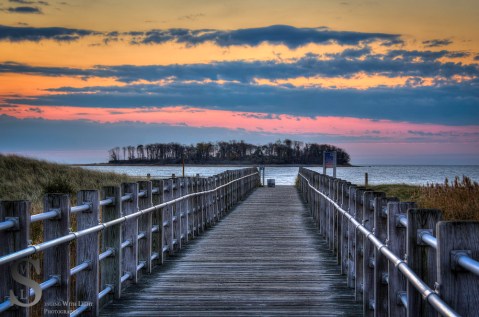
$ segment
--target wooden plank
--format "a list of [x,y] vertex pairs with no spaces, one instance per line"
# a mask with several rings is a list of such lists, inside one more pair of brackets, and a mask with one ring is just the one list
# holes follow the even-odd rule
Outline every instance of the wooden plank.
[[[374,279],[375,283],[374,290],[374,299],[375,307],[374,316],[377,317],[387,316],[389,308],[388,307],[389,303],[388,290],[388,262],[389,262],[385,256],[374,247],[375,268],[374,266]],[[375,198],[374,209],[374,225],[376,237],[383,243],[387,245],[389,242],[387,236],[388,231],[387,206],[388,202],[398,202],[399,200],[395,198],[386,198],[384,193],[378,193]]]
[[[123,286],[127,286],[130,282],[136,284],[138,281],[138,274],[137,270],[138,260],[138,218],[128,220],[123,223],[122,234],[124,241],[129,241],[130,245],[123,249],[123,257],[122,268],[124,273],[130,273],[130,278],[125,282]],[[138,183],[122,183],[122,195],[132,194],[132,198],[123,202],[122,211],[124,216],[125,216],[138,212]]]
[[[406,238],[407,236],[406,229],[400,225],[398,217],[407,215],[407,210],[415,207],[415,203],[409,202],[389,202],[387,207],[388,209],[388,247],[390,251],[402,258],[406,258]],[[398,270],[393,263],[388,261],[388,308],[390,317],[401,317],[406,315],[406,309],[401,304],[399,297],[402,293],[406,292],[407,287],[405,278]]]
[[[374,267],[375,263],[374,254],[374,247],[364,234],[362,237],[363,253],[362,271],[363,273],[363,315],[366,317],[370,317],[374,316]],[[363,223],[365,228],[372,232],[374,231],[374,210],[372,204],[374,197],[374,193],[370,191],[365,191],[362,198],[363,202]]]
[[[151,259],[152,249],[152,235],[153,217],[153,213],[151,212],[138,217],[138,231],[146,236],[144,238],[138,241],[138,258],[139,262],[144,261],[146,264],[143,269],[144,270],[138,272],[139,274],[142,272],[151,273],[152,269],[152,263]],[[139,210],[143,210],[148,208],[153,205],[152,195],[152,191],[153,185],[151,181],[138,181],[139,191],[145,191],[146,195],[138,199]]]
[[[84,313],[85,316],[97,316],[99,309],[99,302],[98,298],[99,288],[99,261],[98,257],[99,251],[99,234],[96,232],[78,238],[76,249],[76,264],[78,265],[86,261],[89,263],[89,268],[76,274],[76,281],[75,285],[76,293],[76,299],[77,303],[86,303],[89,308]],[[77,227],[77,232],[95,226],[99,223],[99,211],[100,207],[99,203],[100,193],[96,190],[83,190],[77,193],[77,204],[90,204],[89,210],[83,211],[76,215]],[[74,308],[79,308],[77,304]]]
[[[106,258],[102,261],[100,266],[101,274],[101,288],[102,290],[109,286],[113,287],[113,292],[103,298],[100,304],[102,307],[113,300],[113,298],[118,299],[121,297],[121,277],[122,273],[121,262],[123,252],[121,248],[122,238],[122,227],[120,223],[118,225],[107,228],[102,232],[102,253],[110,249],[114,252],[114,255]],[[108,222],[122,217],[121,188],[118,186],[109,186],[102,189],[102,199],[113,198],[113,204],[102,207],[102,222]]]
[[[354,259],[355,273],[354,286],[355,284],[355,295],[357,301],[362,301],[363,297],[362,293],[363,293],[364,284],[363,277],[363,260],[364,256],[363,239],[363,235],[359,230],[355,230],[355,255]],[[355,220],[362,224],[363,220],[363,196],[365,189],[359,186],[356,190],[354,200],[354,210],[355,214],[354,216]]]
[[440,296],[458,313],[462,316],[477,316],[479,304],[479,277],[459,266],[456,262],[459,255],[467,255],[477,261],[479,260],[479,222],[467,221],[455,222],[439,222],[437,225],[437,240],[438,244],[437,253],[438,269],[437,273],[438,289]]
[[[44,280],[48,280],[53,277],[57,277],[60,281],[59,285],[47,289],[42,292],[42,297],[44,304],[43,316],[68,316],[70,311],[70,243],[66,243],[50,248],[44,251],[43,264]],[[49,219],[44,221],[44,241],[48,241],[68,234],[70,230],[70,199],[68,194],[47,194],[44,199],[44,211],[58,210],[60,214],[59,217]]]
[[[153,212],[152,222],[154,226],[158,226],[158,231],[152,234],[152,252],[158,254],[158,258],[152,264],[163,264],[164,256],[163,248],[164,244],[163,237],[164,233],[163,222],[163,208],[160,208]],[[152,180],[152,187],[158,189],[158,192],[152,195],[152,202],[155,207],[163,202],[163,180]]]
[[[348,271],[347,276],[347,283],[349,288],[355,288],[355,266],[356,246],[355,242],[356,232],[356,227],[352,223],[348,221],[348,245],[347,268]],[[349,214],[354,217],[355,213],[355,200],[357,188],[356,185],[350,185],[349,188]]]
[[[0,230],[0,241],[2,241],[0,248],[0,257],[23,249],[28,246],[30,237],[30,226],[31,204],[29,201],[0,201],[0,223],[8,219],[12,219],[16,221],[16,226],[7,230]],[[15,262],[19,265],[13,265],[7,264],[0,266],[0,301],[3,301],[13,290],[13,293],[21,303],[34,303],[40,300],[42,294],[36,294],[36,297],[30,302],[28,296],[29,286],[20,283],[12,278],[12,274],[11,270],[17,267],[17,272],[26,278],[30,278],[30,265],[25,259]],[[17,305],[4,312],[2,316],[10,317],[19,316],[29,316],[29,307],[21,307]]]
[[[348,252],[348,220],[345,216],[341,214],[340,218],[341,226],[340,249],[339,257],[340,256],[341,273],[345,275],[347,274]],[[341,206],[345,211],[349,210],[349,189],[350,183],[342,182],[341,189]]]
[[[420,241],[418,237],[420,230],[430,230],[431,235],[436,236],[436,223],[442,219],[442,215],[440,211],[435,209],[408,209],[408,216],[407,241],[407,264],[430,288],[434,289],[437,275],[436,250]],[[407,290],[408,304],[408,316],[434,317],[438,315],[433,308],[423,300],[422,296],[411,283],[408,282]]]
[[309,212],[299,198],[299,194],[293,186],[278,186],[274,188],[260,188],[255,191],[211,230],[206,231],[202,238],[193,240],[179,256],[170,257],[163,266],[143,283],[130,287],[120,301],[116,301],[101,312],[101,316],[146,316],[153,315],[176,316],[303,316],[307,315],[322,316],[362,316],[361,305],[354,302],[354,292],[348,288],[332,253],[327,250],[327,243],[320,237]]

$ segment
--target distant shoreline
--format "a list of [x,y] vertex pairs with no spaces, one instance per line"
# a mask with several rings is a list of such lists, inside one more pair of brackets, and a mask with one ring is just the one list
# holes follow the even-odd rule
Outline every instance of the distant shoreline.
[[[194,164],[185,164],[185,166],[196,167],[223,167],[254,166],[277,167],[321,167],[324,165],[318,164],[265,164],[237,163],[233,163],[205,164],[198,163]],[[136,166],[159,167],[163,166],[166,167],[181,167],[183,164],[149,164],[141,163],[137,164],[131,163],[120,164],[108,163],[89,163],[87,164],[68,164],[71,166]],[[337,165],[337,167],[358,167],[360,166],[350,165]]]

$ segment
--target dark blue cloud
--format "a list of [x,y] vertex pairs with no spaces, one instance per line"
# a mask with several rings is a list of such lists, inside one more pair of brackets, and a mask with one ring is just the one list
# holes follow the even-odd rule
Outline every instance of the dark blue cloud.
[[25,0],[9,0],[9,2],[14,3],[28,5],[33,5],[35,4],[48,6],[49,4],[49,3],[45,1],[41,1]]
[[3,10],[9,13],[31,14],[41,14],[43,13],[40,8],[31,6],[21,6],[17,7],[10,7]]
[[431,40],[423,41],[422,44],[426,47],[433,48],[431,47],[436,47],[447,46],[453,43],[453,41],[449,39],[435,39]]
[[311,43],[322,44],[336,43],[342,45],[356,45],[360,43],[381,42],[399,44],[403,43],[399,35],[395,34],[377,33],[368,33],[345,31],[335,31],[324,27],[316,28],[298,28],[286,25],[274,25],[265,27],[231,30],[203,29],[197,30],[179,29],[151,30],[147,32],[140,32],[128,33],[128,35],[134,36],[133,43],[138,44],[160,44],[171,41],[188,45],[197,45],[207,42],[211,42],[221,47],[236,46],[236,45],[257,46],[263,43],[267,43],[277,45],[285,45],[290,48],[294,49]]
[[437,87],[376,88],[365,90],[344,89],[338,90],[308,87],[268,86],[243,84],[189,83],[174,83],[166,86],[150,85],[138,85],[103,87],[73,88],[63,88],[62,94],[25,98],[10,98],[5,102],[36,106],[47,105],[66,105],[82,107],[160,107],[180,105],[212,109],[259,112],[308,116],[342,116],[377,119],[385,119],[414,122],[462,125],[466,124],[475,125],[479,122],[479,82],[466,85],[459,84]]
[[475,61],[479,61],[479,54],[477,54],[474,58]]
[[[122,82],[129,83],[141,80],[154,81],[169,79],[173,79],[177,81],[193,81],[215,80],[238,81],[244,83],[252,83],[257,78],[275,80],[302,77],[339,77],[348,78],[360,73],[392,77],[405,76],[419,78],[424,77],[443,78],[450,79],[455,75],[474,77],[479,77],[479,65],[467,65],[452,62],[442,63],[436,60],[440,58],[457,54],[449,51],[429,52],[396,50],[383,55],[372,55],[368,47],[360,49],[347,49],[340,53],[327,55],[327,59],[321,59],[319,55],[307,54],[303,57],[293,61],[285,62],[275,60],[269,61],[236,61],[216,62],[205,64],[164,65],[153,65],[139,66],[131,65],[109,66],[99,66],[89,69],[84,69],[53,67],[40,67],[10,62],[0,63],[0,73],[15,73],[36,74],[50,76],[112,77]],[[420,63],[415,59],[421,58]]]
[[37,42],[43,40],[52,40],[62,42],[67,42],[77,40],[85,36],[97,34],[96,32],[88,30],[78,29],[73,29],[58,27],[47,27],[43,28],[29,27],[17,27],[0,25],[0,40],[6,40],[14,42],[27,41],[32,41]]

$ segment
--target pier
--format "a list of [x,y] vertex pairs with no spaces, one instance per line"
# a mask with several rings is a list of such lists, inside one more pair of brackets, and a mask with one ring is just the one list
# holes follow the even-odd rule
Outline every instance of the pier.
[[[29,201],[1,201],[0,206],[0,300],[0,316],[27,316],[31,313],[48,316],[305,316],[474,316],[479,303],[479,222],[443,222],[440,211],[417,209],[414,203],[404,202],[347,182],[303,168],[299,169],[297,186],[260,187],[259,171],[253,168],[225,172],[211,177],[176,177],[105,187],[101,191],[89,190],[80,191],[73,206],[69,195],[49,193],[45,198],[44,213],[30,215],[31,207]],[[30,225],[36,222],[43,224],[43,242],[30,245]],[[36,278],[24,267],[41,260],[42,265]],[[29,294],[27,305],[18,305],[18,298],[9,298],[10,290],[16,295]],[[18,266],[29,283],[21,283],[11,271]]]

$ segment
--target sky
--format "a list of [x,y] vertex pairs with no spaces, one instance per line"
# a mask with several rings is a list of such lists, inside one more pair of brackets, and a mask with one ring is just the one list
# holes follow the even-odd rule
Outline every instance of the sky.
[[287,0],[134,0],[0,0],[0,153],[13,153],[64,163],[107,162],[110,148],[160,142],[194,143],[204,141],[242,140],[255,144],[263,144],[286,138],[307,142],[326,143],[341,147],[351,155],[353,164],[479,164],[479,0],[385,0],[379,1]]

